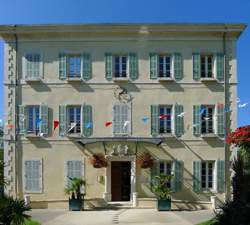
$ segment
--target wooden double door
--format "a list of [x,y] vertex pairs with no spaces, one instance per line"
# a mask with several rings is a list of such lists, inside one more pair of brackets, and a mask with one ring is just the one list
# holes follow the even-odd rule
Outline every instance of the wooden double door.
[[112,161],[111,164],[111,191],[112,201],[130,201],[131,189],[131,162],[125,161]]

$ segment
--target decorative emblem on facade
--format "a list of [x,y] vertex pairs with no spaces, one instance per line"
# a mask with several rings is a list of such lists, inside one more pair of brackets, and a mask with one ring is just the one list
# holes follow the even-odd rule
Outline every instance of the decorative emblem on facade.
[[127,103],[131,101],[132,99],[131,93],[130,95],[126,89],[119,86],[120,87],[117,87],[114,91],[114,97],[120,101],[122,103]]
[[110,156],[117,156],[121,157],[124,156],[128,156],[129,154],[128,147],[127,145],[123,145],[119,144],[117,145],[113,145],[113,150],[110,154]]

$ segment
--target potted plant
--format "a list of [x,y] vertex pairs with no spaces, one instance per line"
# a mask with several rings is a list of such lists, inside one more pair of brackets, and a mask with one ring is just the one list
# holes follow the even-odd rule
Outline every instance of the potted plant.
[[70,195],[69,200],[69,210],[76,211],[80,211],[83,209],[84,203],[84,194],[81,193],[81,187],[85,185],[86,184],[84,180],[80,178],[75,177],[73,178],[69,178],[71,181],[70,187],[66,188],[65,189],[65,193]]
[[171,180],[173,176],[174,175],[170,175],[160,174],[159,176],[155,176],[154,178],[153,185],[153,192],[156,194],[157,198],[157,207],[158,211],[166,211],[171,210],[171,197],[170,195],[172,192],[171,188],[169,187],[169,183]]
[[108,163],[107,164],[107,160],[104,155],[100,153],[95,153],[97,154],[93,154],[90,158],[89,162],[93,165],[94,168],[100,168],[107,167]]
[[154,163],[154,161],[152,157],[149,153],[144,153],[138,157],[137,162],[140,166],[140,167],[144,169],[148,168],[152,168]]

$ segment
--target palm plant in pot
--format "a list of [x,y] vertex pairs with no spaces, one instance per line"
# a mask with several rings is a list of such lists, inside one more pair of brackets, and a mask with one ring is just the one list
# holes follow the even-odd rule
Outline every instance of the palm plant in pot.
[[70,195],[69,200],[69,210],[76,211],[80,211],[83,209],[84,205],[84,194],[81,193],[81,189],[86,183],[83,179],[75,177],[71,178],[69,178],[71,182],[71,184],[64,190],[66,194]]
[[173,177],[173,175],[169,175],[161,174],[159,176],[155,176],[153,182],[153,188],[152,186],[153,191],[157,197],[157,207],[158,211],[166,211],[171,210],[171,197],[172,189],[170,188],[170,184],[171,180]]

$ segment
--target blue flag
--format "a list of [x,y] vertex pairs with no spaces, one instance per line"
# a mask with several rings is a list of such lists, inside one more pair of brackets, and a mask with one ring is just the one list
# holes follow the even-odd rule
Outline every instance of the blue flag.
[[39,126],[42,121],[42,119],[38,118],[36,121],[36,125]]
[[92,126],[92,124],[93,123],[89,122],[85,124],[85,128],[90,129]]
[[206,108],[201,108],[200,110],[200,114],[202,114],[206,112]]
[[143,123],[147,123],[147,122],[149,119],[149,117],[146,117],[146,116],[142,118]]

